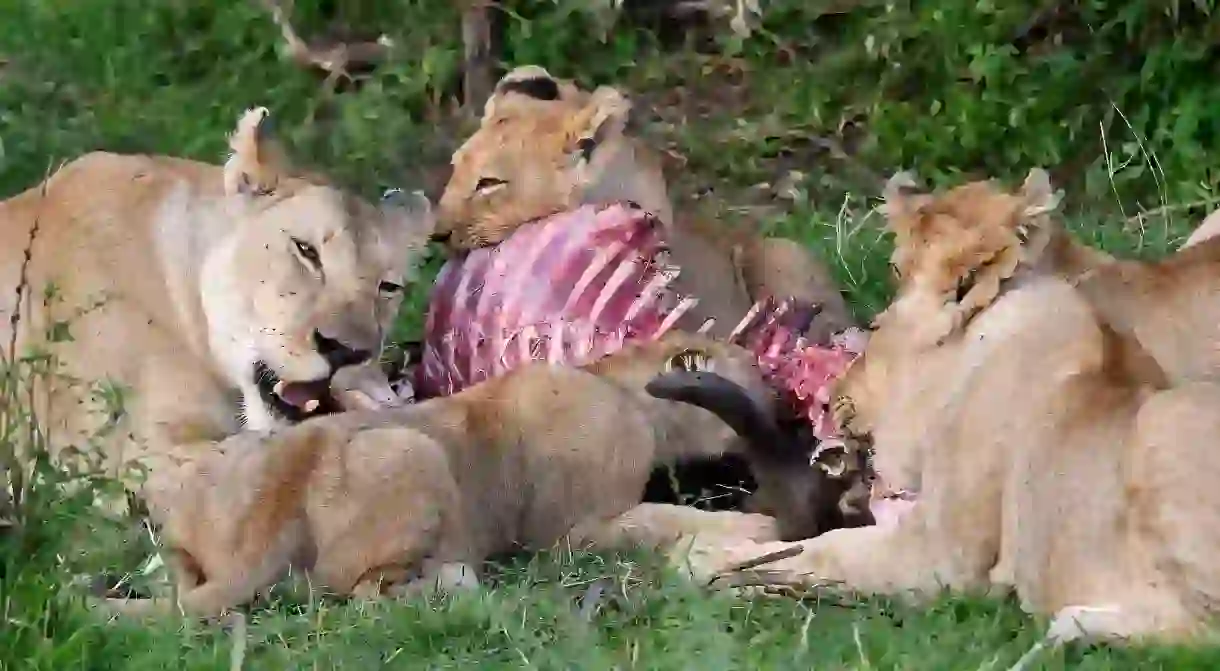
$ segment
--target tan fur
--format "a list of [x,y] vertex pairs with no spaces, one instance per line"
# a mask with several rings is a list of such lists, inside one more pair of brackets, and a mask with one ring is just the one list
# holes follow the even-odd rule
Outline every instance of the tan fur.
[[1180,249],[1185,249],[1196,245],[1206,240],[1216,237],[1220,232],[1220,210],[1216,210],[1209,214],[1203,221],[1191,234],[1183,244]]
[[[1160,391],[1130,373],[1123,362],[1122,338],[1097,315],[1090,299],[1062,278],[1039,273],[1021,274],[954,333],[939,335],[940,343],[905,337],[944,312],[956,313],[961,307],[924,289],[992,254],[976,254],[977,233],[970,222],[945,225],[909,230],[902,240],[904,258],[914,274],[903,276],[896,299],[880,321],[864,355],[867,365],[844,380],[837,393],[852,395],[864,426],[875,438],[877,470],[895,486],[921,493],[914,510],[892,527],[837,530],[803,543],[803,554],[765,567],[798,572],[867,593],[936,592],[943,585],[958,590],[1013,590],[1027,610],[1056,616],[1050,633],[1057,642],[1074,638],[1176,642],[1209,638],[1220,591],[1220,569],[1214,560],[1220,541],[1220,492],[1212,484],[1220,472],[1220,384],[1191,381]],[[727,550],[705,546],[692,562],[701,573],[719,570],[731,562],[777,549],[777,545],[743,545]],[[1039,263],[1031,247],[1046,233],[1030,229],[1021,263]]]
[[[1072,281],[1106,325],[1118,338],[1123,367],[1156,387],[1196,380],[1220,380],[1220,267],[1220,240],[1200,234],[1177,252],[1157,261],[1116,259],[1076,241],[1045,215],[1058,205],[1045,172],[1034,168],[1019,193],[1008,194],[989,182],[975,182],[958,187],[940,195],[916,194],[897,200],[905,210],[892,219],[900,239],[905,229],[938,221],[946,227],[963,226],[996,232],[1018,224],[1042,231],[1043,240],[1038,243],[1036,272],[1051,273]],[[934,266],[946,269],[939,276],[931,268],[923,275],[944,283],[944,272],[956,276],[956,270],[931,254],[924,257]],[[1044,204],[1038,215],[1028,209],[1036,202]],[[977,258],[967,255],[962,257],[968,264]]]
[[[109,382],[125,389],[125,415],[100,449],[112,469],[144,449],[221,438],[241,429],[240,415],[253,429],[268,429],[280,422],[259,398],[253,374],[253,360],[262,359],[283,381],[325,380],[333,371],[312,340],[315,330],[348,346],[376,353],[397,306],[406,266],[425,244],[434,223],[426,198],[392,199],[380,207],[347,194],[314,177],[291,170],[266,128],[266,109],[247,110],[232,137],[233,156],[225,167],[173,157],[92,153],[65,164],[43,184],[0,203],[0,341],[8,345],[25,251],[31,251],[16,338],[20,352],[46,344],[44,334],[56,324],[66,323],[73,339],[53,345],[65,373],[81,382],[56,379],[36,397],[48,403],[38,411],[56,446],[90,448],[84,441],[109,419],[103,403],[84,386]],[[313,246],[320,256],[322,272],[310,266],[294,248],[293,237]],[[50,282],[57,288],[55,301],[43,301],[43,291]]]
[[[453,172],[438,205],[438,232],[456,252],[496,244],[526,222],[590,202],[632,201],[652,213],[666,225],[673,263],[692,270],[679,277],[678,288],[700,297],[700,304],[684,317],[680,327],[695,330],[709,317],[718,320],[710,333],[725,336],[755,301],[769,295],[819,302],[824,308],[812,334],[820,339],[854,324],[844,301],[824,265],[801,246],[789,240],[765,238],[746,228],[714,225],[696,216],[674,216],[659,155],[626,130],[631,104],[623,93],[607,85],[586,93],[567,80],[555,79],[539,66],[523,66],[507,74],[487,104],[480,128],[452,155]],[[511,82],[540,77],[554,79],[560,96],[555,100],[539,100],[505,86]],[[588,159],[581,150],[581,141],[596,143]],[[504,184],[478,186],[481,180],[506,180]]]
[[[637,503],[653,466],[683,457],[749,450],[720,419],[701,408],[651,397],[642,388],[676,358],[699,352],[711,369],[743,386],[759,403],[770,404],[770,393],[748,351],[697,336],[675,333],[657,342],[634,345],[582,369],[532,364],[450,396],[399,409],[318,417],[263,437],[243,433],[223,442],[197,445],[149,465],[154,475],[145,491],[179,577],[181,604],[189,614],[209,616],[248,601],[292,566],[310,571],[311,581],[335,593],[373,595],[432,584],[447,566],[449,575],[466,575],[468,585],[486,555],[521,548],[545,548],[562,539],[576,545],[590,541],[602,546],[667,545],[686,535],[766,541],[780,537],[776,521],[766,516]],[[164,612],[170,602],[109,600],[105,606],[131,612]],[[786,502],[787,515],[804,515],[801,501]],[[808,478],[808,474],[790,471],[771,478]]]

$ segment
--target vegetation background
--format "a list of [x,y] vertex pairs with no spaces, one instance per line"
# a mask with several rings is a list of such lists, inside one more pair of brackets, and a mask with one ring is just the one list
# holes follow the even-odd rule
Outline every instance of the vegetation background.
[[[865,318],[888,299],[887,241],[872,205],[883,179],[898,168],[911,168],[936,185],[987,175],[1017,181],[1034,165],[1046,166],[1067,193],[1069,223],[1084,240],[1123,255],[1154,256],[1174,247],[1220,199],[1220,21],[1215,0],[833,0],[773,0],[748,39],[719,26],[687,31],[625,15],[604,42],[597,39],[592,15],[567,0],[512,0],[504,3],[505,38],[497,55],[507,67],[532,62],[588,85],[616,83],[633,91],[654,141],[670,154],[672,180],[684,203],[804,240],[830,262],[856,310]],[[727,669],[732,668],[1005,669],[1037,640],[1043,622],[1025,617],[1013,603],[949,596],[924,609],[878,600],[851,605],[710,597],[653,567],[648,557],[584,555],[560,551],[503,565],[493,589],[479,597],[377,606],[293,603],[255,612],[245,637],[203,626],[107,624],[84,610],[77,590],[63,588],[72,572],[142,556],[124,547],[83,558],[81,549],[109,536],[82,516],[82,501],[42,486],[24,503],[22,532],[0,531],[0,669],[228,669],[235,649],[247,668],[402,668]],[[454,110],[461,51],[458,9],[450,0],[297,0],[292,19],[307,37],[337,27],[397,41],[393,58],[358,89],[334,95],[279,53],[279,32],[258,2],[204,0],[11,0],[0,4],[0,197],[30,187],[61,162],[90,150],[164,153],[218,161],[237,113],[251,105],[268,105],[296,153],[370,196],[391,185],[442,184],[448,154],[467,130]],[[1218,668],[1220,652],[1160,649],[1125,651],[1076,647],[1039,656],[1033,668]],[[28,427],[11,374],[0,377],[0,446],[11,446]],[[589,618],[580,613],[580,597],[595,580],[609,589]],[[422,304],[422,289],[409,300],[402,327],[409,332]]]

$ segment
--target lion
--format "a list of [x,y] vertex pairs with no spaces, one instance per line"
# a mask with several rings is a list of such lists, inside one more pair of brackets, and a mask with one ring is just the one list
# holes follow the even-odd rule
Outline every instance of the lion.
[[675,282],[683,293],[700,297],[700,304],[680,321],[679,327],[694,331],[713,318],[709,333],[725,336],[753,304],[769,295],[817,303],[824,308],[809,336],[816,342],[828,342],[831,335],[856,325],[827,268],[795,241],[763,237],[745,228],[714,225],[696,217],[674,215],[659,154],[630,132],[631,101],[620,90],[606,85],[586,92],[568,80],[554,78],[542,67],[530,65],[511,70],[497,85],[486,105],[480,128],[452,154],[452,174],[437,205],[437,234],[455,253],[499,243],[524,223],[589,203],[631,201],[654,215],[666,226],[670,257],[680,268],[698,268],[698,272],[682,273]]
[[[1013,591],[1027,611],[1055,615],[1048,638],[1055,642],[1071,640],[1186,642],[1207,639],[1220,595],[1220,570],[1213,559],[1220,540],[1220,495],[1210,483],[1219,474],[1220,384],[1199,380],[1159,389],[1126,368],[1121,339],[1073,282],[1051,273],[1025,272],[1050,234],[1038,218],[1022,218],[1023,210],[1047,205],[1035,198],[1001,215],[926,224],[936,209],[919,212],[920,201],[892,190],[888,210],[912,215],[889,216],[912,274],[903,274],[895,300],[878,321],[858,370],[849,370],[837,392],[854,398],[844,432],[868,430],[875,441],[877,471],[898,487],[920,493],[917,505],[894,525],[835,530],[800,544],[801,553],[767,567],[836,582],[860,593],[936,593],[939,589]],[[975,276],[974,287],[987,280],[987,260],[1012,258],[1021,258],[1010,280],[953,332],[922,340],[909,338],[926,318],[939,322],[963,309],[955,291],[935,293],[948,279]],[[744,543],[731,547],[704,545],[691,562],[700,575],[714,575],[738,560],[788,545]],[[983,245],[977,227],[993,226]]]
[[[141,451],[222,438],[243,429],[264,431],[337,408],[327,389],[332,373],[345,366],[373,365],[410,276],[409,267],[425,248],[435,220],[428,198],[392,189],[377,205],[341,190],[321,178],[292,169],[270,130],[270,112],[261,106],[243,112],[230,139],[231,155],[224,167],[176,157],[93,152],[66,163],[41,184],[0,203],[0,341],[16,340],[17,354],[49,347],[62,366],[61,374],[47,381],[47,402],[38,412],[57,446],[73,446],[103,455],[111,473]],[[393,396],[383,378],[360,391],[367,398],[391,404]],[[105,425],[114,429],[96,451],[89,441]]]
[[[754,406],[749,416],[774,422],[775,400],[749,351],[700,336],[675,332],[659,340],[638,343],[581,368],[532,363],[454,394],[398,408],[318,417],[265,434],[243,433],[220,442],[199,443],[149,458],[151,475],[142,491],[166,545],[163,551],[177,579],[180,604],[187,614],[210,617],[249,601],[292,568],[308,572],[312,583],[336,594],[369,598],[435,587],[456,588],[478,585],[478,567],[488,555],[524,548],[546,548],[560,541],[611,548],[639,545],[669,546],[690,536],[766,542],[785,536],[785,529],[807,526],[800,518],[817,516],[809,488],[817,485],[806,453],[792,445],[743,442],[722,419],[702,407],[658,398],[645,391],[651,381],[669,371],[711,370],[737,386],[718,390],[720,407]],[[684,506],[637,503],[653,466],[689,456],[714,456],[728,450],[740,451],[777,490],[790,521],[748,513],[703,511]],[[163,613],[173,606],[171,601],[110,599],[101,606],[128,613]]]

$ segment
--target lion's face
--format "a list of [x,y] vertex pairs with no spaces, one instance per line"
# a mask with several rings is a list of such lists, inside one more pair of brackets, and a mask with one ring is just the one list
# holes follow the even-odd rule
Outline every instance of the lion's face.
[[438,236],[452,249],[465,250],[494,245],[506,238],[522,224],[566,210],[574,205],[575,174],[580,155],[575,149],[575,139],[562,128],[562,121],[549,116],[501,118],[481,127],[452,157],[453,173],[438,204]]
[[[524,66],[506,75],[487,104],[479,129],[455,152],[451,160],[453,171],[438,204],[437,238],[456,251],[496,245],[525,223],[579,206],[587,197],[599,197],[597,185],[608,171],[637,173],[633,151],[621,151],[629,145],[624,133],[631,104],[621,92],[607,86],[587,93],[569,81],[556,79],[537,66]],[[663,181],[654,187],[664,191]]]
[[272,152],[258,129],[266,114],[255,109],[244,117],[233,138],[234,154],[226,168],[228,214],[234,222],[230,236],[207,257],[201,279],[202,297],[209,324],[210,341],[231,381],[243,391],[246,419],[251,428],[263,428],[312,413],[329,399],[329,380],[336,370],[376,357],[396,311],[413,257],[421,252],[434,225],[429,205],[423,195],[390,191],[377,206],[319,181],[276,172],[263,162]]
[[[895,248],[890,261],[899,280],[897,296],[886,317],[902,322],[905,328],[920,326],[903,340],[920,344],[939,344],[962,327],[974,314],[992,304],[1000,294],[1001,286],[1015,275],[1019,266],[1029,266],[1044,247],[1049,236],[1046,214],[1057,207],[1060,195],[1051,191],[1046,173],[1035,168],[1017,194],[1004,191],[988,180],[966,183],[940,194],[912,193],[913,178],[901,172],[887,184],[885,206],[888,225],[895,235]],[[898,312],[910,315],[912,320],[899,317]]]

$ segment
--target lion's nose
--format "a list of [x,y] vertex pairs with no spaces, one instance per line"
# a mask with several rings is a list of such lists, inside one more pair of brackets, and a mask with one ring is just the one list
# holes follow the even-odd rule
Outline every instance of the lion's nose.
[[361,363],[369,359],[373,353],[367,349],[357,349],[349,347],[338,340],[327,337],[315,329],[313,336],[318,352],[325,358],[333,371],[343,367]]

